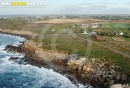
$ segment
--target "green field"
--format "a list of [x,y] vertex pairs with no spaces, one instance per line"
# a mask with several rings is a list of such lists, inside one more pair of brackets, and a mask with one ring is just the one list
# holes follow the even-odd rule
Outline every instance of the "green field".
[[24,26],[24,25],[28,23],[27,21],[21,20],[17,20],[5,19],[7,20],[0,19],[0,28],[7,29],[17,30],[21,30]]
[[104,29],[126,29],[130,28],[130,24],[123,24],[111,23],[103,23],[102,25],[101,23],[101,28]]
[[127,41],[130,42],[130,38],[123,38]]
[[74,38],[67,34],[63,34],[56,38],[56,40],[54,44],[57,44],[54,46],[56,47],[51,47],[52,42],[53,43],[52,41],[54,37],[53,38],[53,34],[46,34],[44,39],[43,40],[43,48],[46,49],[54,49],[55,51],[55,48],[59,51],[66,52],[70,53],[68,54],[74,53],[80,56],[86,56],[86,52],[87,54],[89,51],[86,50],[88,49],[86,48],[91,47],[90,50],[89,59],[90,58],[97,58],[106,59],[114,63],[118,63],[125,73],[129,73],[130,72],[129,67],[130,69],[130,59],[127,59],[122,56],[121,56],[110,51],[106,49],[105,49],[98,45],[92,44],[92,47],[88,45],[88,42],[83,40],[80,38]]
[[[129,67],[130,69],[130,59],[127,59],[119,55],[112,52],[97,45],[93,44],[92,43],[92,47],[90,42],[89,44],[84,38],[86,38],[85,36],[81,35],[81,28],[77,27],[72,27],[72,24],[59,24],[61,25],[56,24],[58,25],[53,25],[47,30],[45,34],[43,34],[44,36],[43,40],[39,41],[40,40],[39,37],[35,37],[37,38],[33,39],[34,40],[43,44],[43,48],[46,49],[54,49],[55,51],[55,47],[58,51],[66,52],[70,54],[73,53],[78,55],[79,56],[85,56],[88,51],[91,54],[87,54],[91,58],[100,58],[110,60],[111,62],[115,62],[118,63],[125,73],[129,73],[130,72]],[[25,21],[15,20],[0,20],[0,28],[16,30],[25,30],[30,31],[36,33],[41,33],[42,28],[44,28],[46,24],[38,24],[34,26],[34,24],[31,24],[31,26],[27,26],[26,28],[27,23],[28,25],[29,23]],[[128,25],[123,25],[125,24],[119,25],[119,24],[117,25],[109,23],[105,24],[103,24],[101,28],[117,28],[115,29],[120,28],[127,28],[130,26]],[[71,32],[68,31],[67,33],[62,30],[72,30],[77,37],[72,36]],[[112,40],[111,37],[106,37],[107,40],[110,41]],[[87,50],[88,48],[89,46],[89,50]],[[51,31],[54,30],[56,31]]]

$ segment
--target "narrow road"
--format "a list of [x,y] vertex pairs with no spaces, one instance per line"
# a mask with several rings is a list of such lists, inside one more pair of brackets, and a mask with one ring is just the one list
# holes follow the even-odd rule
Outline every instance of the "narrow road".
[[118,54],[122,56],[130,59],[130,55],[129,55],[125,53],[120,51],[113,48],[100,43],[93,41],[89,39],[81,38],[82,39],[88,42],[91,42],[104,48],[114,53]]
[[129,55],[125,53],[115,49],[111,47],[109,47],[100,43],[93,41],[92,40],[93,43],[98,45],[106,49],[110,50],[110,51],[123,56],[130,59],[130,55]]

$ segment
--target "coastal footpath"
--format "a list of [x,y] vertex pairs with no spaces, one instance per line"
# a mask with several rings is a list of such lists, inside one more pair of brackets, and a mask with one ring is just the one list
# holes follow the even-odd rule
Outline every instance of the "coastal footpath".
[[95,88],[115,88],[110,86],[117,84],[124,84],[129,81],[129,77],[126,75],[125,75],[118,70],[120,70],[119,66],[114,63],[111,63],[111,62],[104,59],[98,58],[93,58],[89,59],[85,57],[79,57],[73,54],[69,54],[61,52],[51,50],[47,50],[43,48],[40,44],[34,41],[32,39],[39,35],[28,31],[6,30],[4,30],[0,29],[0,33],[9,34],[24,37],[28,40],[24,41],[21,46],[17,47],[16,47],[9,45],[6,48],[6,50],[11,51],[15,50],[15,51],[23,53],[25,53],[25,57],[23,59],[29,63],[30,64],[40,67],[45,67],[49,69],[50,68],[64,75],[69,78],[72,82],[76,83],[79,82],[85,84],[89,84],[93,86]]

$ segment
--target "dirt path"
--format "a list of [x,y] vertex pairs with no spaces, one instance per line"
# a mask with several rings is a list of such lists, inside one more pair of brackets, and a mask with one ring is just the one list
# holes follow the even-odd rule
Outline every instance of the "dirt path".
[[130,59],[130,55],[129,55],[125,53],[115,49],[102,44],[97,42],[93,41],[93,43],[98,45],[106,49],[110,50],[110,51],[123,56]]
[[100,43],[93,41],[89,39],[81,38],[82,39],[88,42],[90,42],[90,44],[93,43],[102,47],[112,52],[123,56],[130,59],[130,55],[129,55],[125,53],[120,51],[113,48]]

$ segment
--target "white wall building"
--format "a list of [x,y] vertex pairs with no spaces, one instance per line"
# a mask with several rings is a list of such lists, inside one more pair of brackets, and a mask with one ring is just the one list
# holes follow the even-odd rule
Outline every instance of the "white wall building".
[[82,27],[87,28],[90,26],[87,24],[81,24]]
[[124,35],[123,32],[120,31],[119,35]]
[[92,23],[91,26],[91,28],[95,29],[100,27],[99,26],[97,23]]

